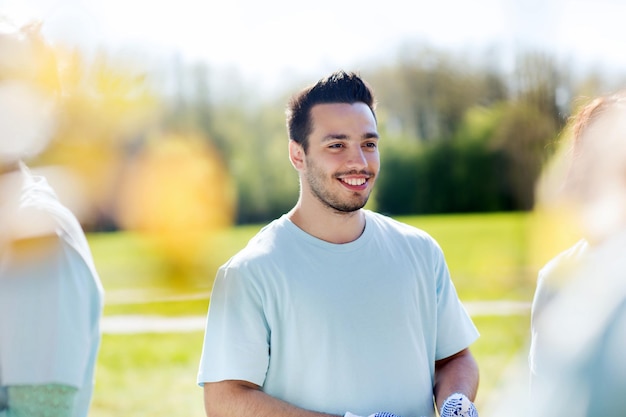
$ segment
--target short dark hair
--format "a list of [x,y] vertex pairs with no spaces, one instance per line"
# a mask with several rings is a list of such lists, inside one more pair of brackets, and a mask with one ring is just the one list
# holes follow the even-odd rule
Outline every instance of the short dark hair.
[[365,103],[370,109],[376,121],[374,94],[369,85],[356,73],[339,70],[326,77],[321,79],[315,84],[302,90],[291,98],[286,111],[287,119],[287,127],[289,138],[302,145],[306,154],[308,147],[308,137],[312,130],[310,112],[312,107],[319,104],[342,103],[353,104],[359,102]]

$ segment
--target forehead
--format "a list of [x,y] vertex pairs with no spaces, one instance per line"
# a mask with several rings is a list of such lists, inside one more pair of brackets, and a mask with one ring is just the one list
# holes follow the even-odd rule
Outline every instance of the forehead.
[[335,103],[317,104],[311,108],[311,119],[313,131],[320,130],[349,129],[376,130],[376,121],[371,109],[365,103],[359,102],[354,103]]

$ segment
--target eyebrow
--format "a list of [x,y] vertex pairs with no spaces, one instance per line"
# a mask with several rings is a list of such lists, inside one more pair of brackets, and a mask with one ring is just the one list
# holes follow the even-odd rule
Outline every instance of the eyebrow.
[[[348,135],[344,134],[328,134],[322,138],[322,142],[325,142],[335,140],[347,140],[349,139]],[[378,133],[374,132],[366,132],[366,133],[362,135],[362,139],[379,139],[379,137]]]

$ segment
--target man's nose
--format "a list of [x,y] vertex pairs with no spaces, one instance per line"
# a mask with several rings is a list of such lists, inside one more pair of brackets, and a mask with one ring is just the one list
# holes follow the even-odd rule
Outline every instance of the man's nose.
[[361,147],[357,147],[350,152],[348,162],[347,160],[347,165],[352,168],[358,169],[362,169],[368,165],[367,159],[365,154]]

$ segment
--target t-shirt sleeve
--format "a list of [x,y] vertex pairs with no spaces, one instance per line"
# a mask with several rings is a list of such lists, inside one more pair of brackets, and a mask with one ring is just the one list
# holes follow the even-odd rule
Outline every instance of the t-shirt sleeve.
[[201,387],[206,382],[215,382],[225,380],[244,380],[262,386],[264,381],[269,362],[269,343],[270,331],[263,310],[262,292],[254,280],[253,274],[246,270],[232,267],[227,264],[218,271],[212,292],[205,330],[205,337],[197,380]]
[[435,355],[436,360],[444,359],[468,347],[480,336],[475,326],[465,308],[459,299],[448,269],[443,253],[439,247],[436,245],[433,255],[437,288],[437,341]]
[[0,351],[0,385],[20,385],[56,383],[77,387],[83,386],[92,346],[91,306],[87,288],[93,280],[90,270],[77,252],[56,235],[21,240],[13,244],[9,254],[5,253],[0,268],[0,340],[2,344]]

